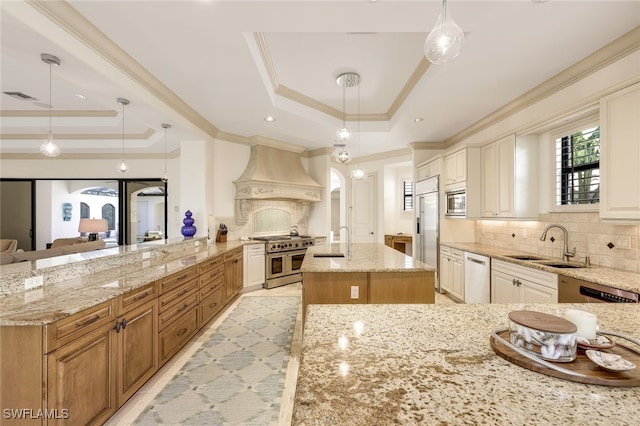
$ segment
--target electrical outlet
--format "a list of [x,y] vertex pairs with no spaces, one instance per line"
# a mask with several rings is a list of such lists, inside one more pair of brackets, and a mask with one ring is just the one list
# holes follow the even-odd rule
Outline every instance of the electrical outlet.
[[522,228],[521,231],[521,236],[522,238],[526,238],[528,237],[528,233],[526,228]]
[[142,253],[142,258],[143,260],[148,259],[151,257],[151,253],[148,251],[146,251]]
[[351,299],[358,299],[359,297],[359,287],[357,286],[351,286]]
[[43,275],[33,277],[29,278],[25,278],[25,290],[29,290],[35,288],[43,286]]

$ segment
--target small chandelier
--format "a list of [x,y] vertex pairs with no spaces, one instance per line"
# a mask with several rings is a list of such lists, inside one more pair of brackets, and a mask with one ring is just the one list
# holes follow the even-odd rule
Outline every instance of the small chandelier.
[[164,171],[163,176],[160,181],[167,183],[169,179],[167,173],[167,129],[172,127],[171,126],[170,124],[164,124],[164,123],[160,125],[164,128],[165,132],[164,139]]
[[346,87],[354,87],[358,85],[360,80],[360,76],[356,73],[348,73],[350,72],[341,74],[337,77],[336,82],[338,85],[342,86],[343,90],[343,126],[338,130],[336,134],[339,140],[345,142],[351,135],[351,131],[346,125]]
[[364,170],[359,167],[351,171],[351,177],[357,180],[362,180],[364,179],[366,175]]
[[125,162],[124,148],[125,142],[125,118],[124,107],[130,103],[129,100],[122,98],[117,98],[117,102],[122,105],[122,153],[121,162],[119,166],[119,172],[124,173],[128,172],[128,168]]
[[42,144],[39,149],[42,154],[48,157],[57,157],[61,152],[59,147],[55,142],[53,137],[52,128],[52,65],[59,66],[61,61],[58,57],[45,53],[41,53],[41,60],[49,65],[49,129],[47,139]]
[[345,145],[343,144],[334,144],[334,147],[339,148],[340,148],[340,152],[338,153],[336,157],[337,161],[341,163],[341,164],[345,164],[351,161],[351,157],[350,153],[345,150]]
[[425,55],[429,61],[435,64],[443,64],[452,60],[458,56],[462,50],[464,41],[464,34],[462,30],[451,18],[447,13],[446,0],[442,0],[442,11],[433,29],[427,36],[424,46],[424,51]]

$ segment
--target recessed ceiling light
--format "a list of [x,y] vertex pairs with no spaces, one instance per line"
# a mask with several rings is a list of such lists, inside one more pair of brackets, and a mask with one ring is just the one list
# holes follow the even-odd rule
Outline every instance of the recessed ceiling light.
[[86,96],[82,94],[75,94],[76,97],[83,100],[86,99]]
[[414,123],[419,123],[423,121],[423,118],[421,117],[416,117],[413,119]]
[[276,118],[272,116],[268,116],[264,118],[265,121],[270,122],[275,122],[276,120]]

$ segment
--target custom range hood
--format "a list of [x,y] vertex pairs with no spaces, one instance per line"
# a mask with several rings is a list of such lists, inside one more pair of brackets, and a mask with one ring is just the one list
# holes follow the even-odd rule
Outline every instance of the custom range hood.
[[252,146],[249,160],[246,168],[240,177],[234,181],[236,188],[236,200],[294,200],[310,202],[316,202],[321,200],[321,190],[322,186],[310,177],[302,166],[301,159],[298,153],[257,144]]

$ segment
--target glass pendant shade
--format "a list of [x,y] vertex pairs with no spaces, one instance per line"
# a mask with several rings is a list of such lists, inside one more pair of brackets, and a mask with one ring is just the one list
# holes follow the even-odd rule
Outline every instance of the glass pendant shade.
[[53,136],[53,132],[49,131],[47,140],[40,146],[40,152],[44,155],[48,157],[54,157],[58,156],[61,152],[59,147],[54,141]]
[[342,141],[344,141],[348,139],[351,135],[351,132],[349,128],[345,126],[344,126],[336,132],[337,137]]
[[337,159],[340,163],[345,164],[351,161],[351,156],[348,151],[343,150],[339,152],[337,156]]
[[128,168],[124,160],[123,158],[119,166],[119,172],[124,173],[128,172]]
[[363,180],[365,177],[365,173],[363,169],[359,168],[352,170],[351,173],[352,177],[357,180]]
[[446,0],[442,1],[442,11],[433,29],[427,37],[424,47],[424,52],[428,60],[435,64],[443,64],[452,60],[458,56],[462,50],[464,41],[464,34],[462,30],[451,18],[447,11],[446,4]]

